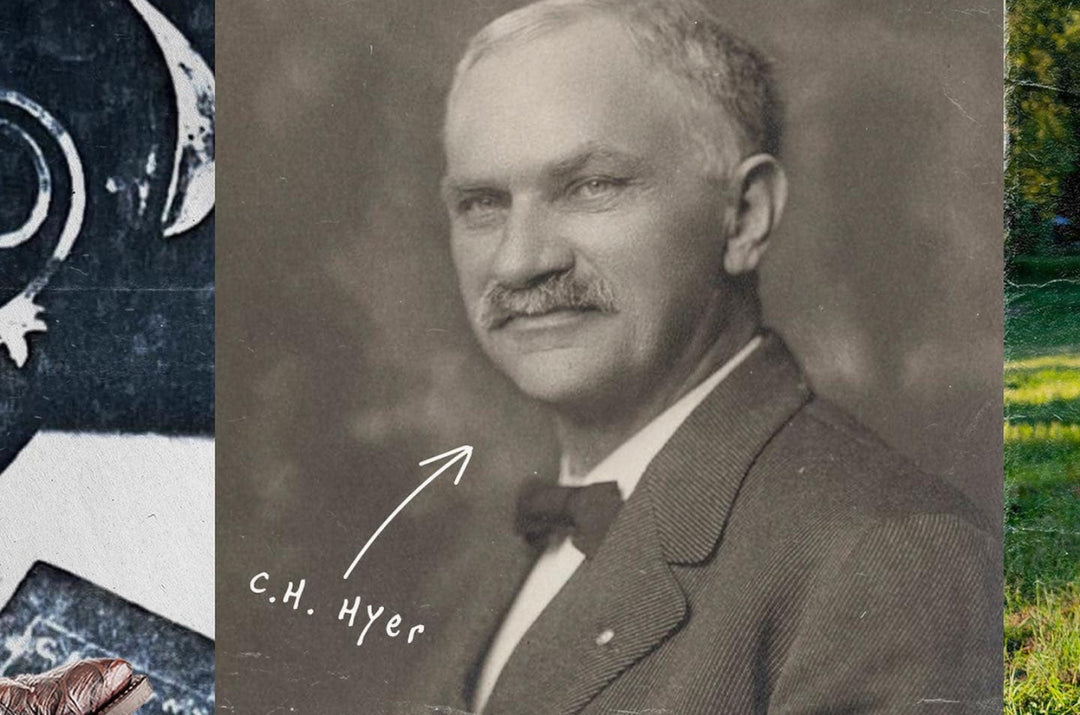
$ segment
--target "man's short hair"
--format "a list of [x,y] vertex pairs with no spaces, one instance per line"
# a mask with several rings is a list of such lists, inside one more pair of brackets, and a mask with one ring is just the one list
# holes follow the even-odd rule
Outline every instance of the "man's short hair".
[[450,98],[467,71],[483,57],[503,47],[523,44],[534,38],[591,17],[611,17],[622,24],[647,62],[675,77],[688,102],[687,131],[703,145],[708,168],[725,173],[745,157],[760,152],[778,155],[781,141],[782,112],[769,61],[753,47],[728,31],[698,0],[541,0],[506,14],[492,21],[472,38],[456,70]]

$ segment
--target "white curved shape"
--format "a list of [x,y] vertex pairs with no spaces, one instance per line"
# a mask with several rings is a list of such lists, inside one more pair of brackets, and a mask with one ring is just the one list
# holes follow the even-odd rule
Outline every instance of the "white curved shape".
[[0,234],[0,249],[12,248],[22,244],[34,236],[46,220],[51,200],[51,177],[42,150],[35,140],[22,128],[6,119],[0,118],[0,131],[14,136],[24,141],[32,152],[34,167],[38,182],[38,193],[30,213],[23,225],[14,230]]
[[10,359],[20,368],[24,366],[29,356],[29,347],[26,337],[30,332],[47,332],[47,325],[39,317],[43,307],[34,303],[32,299],[27,298],[24,294],[20,294],[4,305],[0,307],[0,345],[6,347]]
[[172,174],[162,218],[165,237],[179,235],[199,224],[213,209],[215,202],[214,122],[215,106],[215,83],[212,71],[179,30],[147,0],[128,0],[148,25],[164,56],[173,83],[177,109],[177,143]]
[[61,263],[69,254],[81,230],[86,208],[86,186],[82,163],[73,140],[64,127],[45,109],[20,93],[8,90],[0,90],[0,102],[12,105],[24,111],[36,120],[56,142],[66,162],[70,179],[71,199],[67,216],[56,246],[46,264],[18,295],[0,308],[0,344],[6,347],[10,357],[18,367],[24,367],[29,351],[25,336],[30,332],[46,332],[47,326],[38,316],[44,308],[34,303],[34,299]]
[[469,445],[463,445],[459,447],[421,461],[419,465],[424,466],[444,458],[451,457],[443,465],[416,488],[398,505],[369,538],[344,573],[343,579],[347,580],[365,553],[395,517],[422,491],[441,474],[454,464],[461,461],[457,475],[452,483],[458,485],[471,458],[473,447]]

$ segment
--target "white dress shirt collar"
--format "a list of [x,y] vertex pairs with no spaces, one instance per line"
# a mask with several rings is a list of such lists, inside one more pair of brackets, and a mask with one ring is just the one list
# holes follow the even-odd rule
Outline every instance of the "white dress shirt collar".
[[710,392],[744,361],[762,343],[762,335],[756,335],[740,350],[705,380],[674,403],[605,458],[583,477],[569,476],[565,454],[561,460],[559,483],[566,486],[582,486],[605,481],[615,481],[624,500],[630,496],[648,465],[688,416],[705,398]]

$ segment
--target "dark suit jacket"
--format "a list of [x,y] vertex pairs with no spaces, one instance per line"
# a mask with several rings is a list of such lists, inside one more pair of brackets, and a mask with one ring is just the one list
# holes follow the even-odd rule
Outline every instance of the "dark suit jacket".
[[[994,528],[956,491],[916,470],[834,406],[812,394],[781,340],[772,336],[704,400],[651,463],[593,559],[585,562],[534,624],[505,667],[484,713],[519,715],[588,713],[936,713],[999,712],[1002,685],[1000,551]],[[475,544],[484,557],[450,566],[438,588],[457,589],[459,607],[431,646],[431,658],[413,672],[409,704],[443,707],[425,712],[464,712],[482,654],[536,555],[509,533],[498,543]],[[467,569],[482,563],[485,573],[479,579]],[[606,644],[597,636],[608,629],[615,634]]]

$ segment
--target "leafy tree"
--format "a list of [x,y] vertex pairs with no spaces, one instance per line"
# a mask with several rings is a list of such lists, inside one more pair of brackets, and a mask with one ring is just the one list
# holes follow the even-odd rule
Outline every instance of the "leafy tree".
[[1045,251],[1054,244],[1053,218],[1064,216],[1075,226],[1080,222],[1080,207],[1077,200],[1080,183],[1080,121],[1076,112],[1080,105],[1080,7],[1058,0],[1007,0],[1007,51],[1006,82],[1007,147],[1005,180],[1006,258]]

